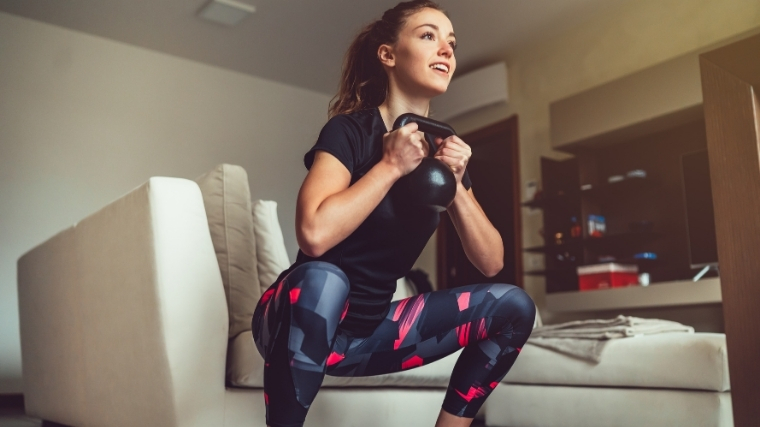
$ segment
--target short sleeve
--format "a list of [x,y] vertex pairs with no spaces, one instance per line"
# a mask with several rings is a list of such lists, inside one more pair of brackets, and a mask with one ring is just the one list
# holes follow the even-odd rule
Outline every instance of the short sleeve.
[[325,151],[337,158],[340,162],[344,164],[352,175],[355,167],[359,162],[359,155],[361,140],[361,134],[359,129],[357,129],[358,124],[345,115],[339,115],[330,119],[322,129],[315,145],[304,155],[304,165],[309,170],[313,164],[316,151]]

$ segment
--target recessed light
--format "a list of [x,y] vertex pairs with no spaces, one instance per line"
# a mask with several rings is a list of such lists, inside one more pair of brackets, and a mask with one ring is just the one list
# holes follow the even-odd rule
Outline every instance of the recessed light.
[[244,3],[233,0],[213,0],[199,11],[199,16],[213,22],[228,26],[233,26],[237,24],[249,15],[255,12],[255,7]]

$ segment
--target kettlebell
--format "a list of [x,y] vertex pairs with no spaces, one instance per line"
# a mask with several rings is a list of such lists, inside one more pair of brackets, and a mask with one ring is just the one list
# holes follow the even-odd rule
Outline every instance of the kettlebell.
[[[429,207],[439,212],[444,211],[454,199],[456,194],[456,179],[449,166],[434,157],[437,148],[434,144],[426,139],[430,147],[428,157],[422,159],[421,163],[411,172],[398,180],[394,185],[393,191],[397,193],[402,202],[409,205],[420,205]],[[411,122],[417,123],[419,131],[443,138],[457,134],[452,127],[444,123],[411,113],[406,113],[399,116],[393,124],[393,131]]]

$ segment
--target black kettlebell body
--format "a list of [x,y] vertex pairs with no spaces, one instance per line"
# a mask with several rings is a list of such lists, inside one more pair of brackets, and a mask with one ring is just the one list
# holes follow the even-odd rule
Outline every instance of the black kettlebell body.
[[[444,211],[454,200],[456,193],[456,179],[449,166],[434,157],[436,146],[428,140],[430,148],[428,157],[424,158],[418,166],[410,173],[399,179],[392,189],[405,204],[429,207],[439,212]],[[443,138],[457,134],[449,125],[425,117],[410,113],[406,113],[398,117],[394,123],[393,131],[411,122],[417,123],[420,131]]]

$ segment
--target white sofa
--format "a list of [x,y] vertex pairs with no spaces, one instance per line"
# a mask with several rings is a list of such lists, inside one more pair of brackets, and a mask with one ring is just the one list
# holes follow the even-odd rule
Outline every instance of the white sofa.
[[[250,201],[229,201],[229,193],[245,194],[249,186],[242,168],[224,165],[198,179],[200,184],[186,179],[156,177],[25,254],[17,263],[25,402],[28,415],[76,427],[99,426],[264,426],[261,361],[245,323],[250,304],[285,260],[273,205],[262,204],[265,215],[252,218]],[[508,377],[494,392],[482,411],[490,427],[692,426],[723,427],[732,425],[724,338],[722,334],[667,334],[618,340],[608,343],[601,363],[594,365],[527,344]],[[307,418],[307,427],[342,427],[433,426],[456,354],[434,364],[398,374],[354,379],[328,377]],[[253,241],[253,246],[234,248],[230,241]],[[246,218],[257,225],[239,225]]]

